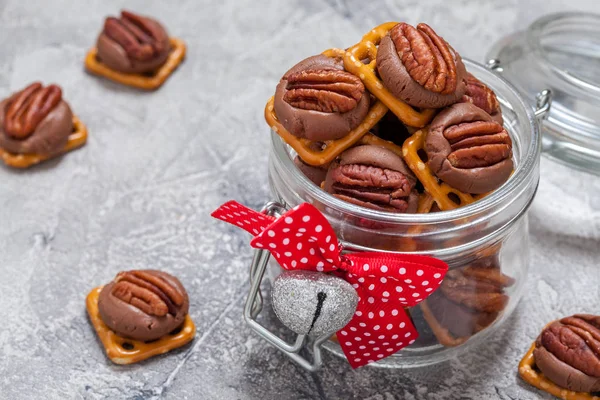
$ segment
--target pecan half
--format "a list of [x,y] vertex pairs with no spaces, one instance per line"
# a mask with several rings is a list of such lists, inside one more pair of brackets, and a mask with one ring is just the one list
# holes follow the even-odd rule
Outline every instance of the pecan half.
[[112,293],[116,297],[138,308],[146,314],[158,316],[163,316],[169,313],[173,315],[177,314],[177,307],[183,305],[184,299],[177,289],[173,287],[164,280],[157,276],[143,271],[128,271],[119,273],[116,278]]
[[461,99],[461,102],[468,102],[480,108],[492,116],[501,112],[500,105],[494,92],[486,85],[478,79],[469,73],[466,80],[466,92]]
[[126,11],[122,11],[121,18],[109,17],[105,20],[104,29],[105,34],[120,45],[125,51],[130,59],[141,61],[147,61],[152,59],[165,51],[165,43],[168,43],[164,30],[151,19]]
[[600,317],[588,315],[574,315],[553,323],[543,330],[537,342],[537,346],[542,346],[560,360],[572,367],[590,376],[596,377],[600,377]]
[[410,194],[412,188],[406,176],[400,172],[366,165],[354,165],[343,165],[333,171],[331,177],[334,182],[333,187],[335,194],[339,197],[356,199],[362,202],[369,203],[383,207],[390,207],[400,211],[404,211],[409,207],[406,199]]
[[301,71],[291,74],[287,78],[287,91],[284,96],[284,101],[293,106],[301,109],[318,111],[326,113],[346,113],[356,108],[365,91],[362,81],[357,77],[347,72],[334,69],[324,69],[316,70],[312,69]]
[[390,36],[395,46],[399,56],[406,69],[412,78],[425,88],[433,92],[443,94],[450,94],[455,92],[457,87],[457,74],[456,63],[452,49],[433,29],[426,24],[422,23],[415,28],[405,23],[399,23],[390,32]]
[[35,82],[16,94],[11,98],[6,106],[3,127],[4,131],[10,136],[16,139],[24,139],[31,135],[41,121],[58,105],[62,98],[62,90],[56,85],[50,85],[44,88],[41,83]]
[[508,302],[509,298],[504,292],[505,288],[510,286],[514,283],[513,279],[505,275],[498,268],[488,268],[472,267],[471,266],[462,268],[450,270],[447,274],[440,288],[441,292],[449,299],[457,303],[477,311],[489,313],[496,313],[502,311]]
[[490,166],[510,157],[512,148],[512,142],[509,135],[501,125],[494,121],[477,121],[462,123],[448,127],[444,132],[444,136],[450,143],[452,152],[448,155],[448,159],[453,166],[457,168],[474,168]]
[[416,197],[413,192],[416,181],[400,157],[391,151],[379,146],[367,145],[356,147],[348,150],[332,163],[327,174],[325,184],[325,190],[343,200],[369,208],[394,212],[414,212]]

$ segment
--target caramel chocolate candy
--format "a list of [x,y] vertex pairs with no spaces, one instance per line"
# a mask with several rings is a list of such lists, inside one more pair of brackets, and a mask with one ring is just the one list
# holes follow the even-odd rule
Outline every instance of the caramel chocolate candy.
[[431,316],[445,331],[447,335],[443,336],[438,332],[433,331],[442,345],[450,347],[453,340],[457,340],[459,344],[463,342],[470,337],[493,323],[499,314],[496,312],[489,313],[477,311],[454,302],[445,297],[442,293],[435,292],[427,300],[427,305]]
[[443,283],[440,288],[441,292],[450,300],[458,304],[479,312],[493,313],[497,313],[503,310],[508,303],[509,297],[504,293],[504,289],[513,285],[515,280],[507,276],[502,273],[496,263],[493,267],[485,267],[483,262],[479,261],[473,265],[449,271]]
[[578,392],[595,392],[600,391],[600,316],[580,314],[561,319],[550,324],[542,331],[535,344],[534,357],[536,366],[549,380],[566,389]]
[[123,10],[119,18],[111,17],[106,18],[103,29],[97,40],[97,56],[101,62],[113,70],[125,73],[136,74],[153,72],[161,67],[167,60],[171,47],[168,35],[164,27],[157,21],[151,18],[142,16]]
[[3,150],[15,154],[35,154],[45,156],[53,156],[63,151],[73,130],[73,114],[69,106],[62,98],[62,91],[60,87],[54,84],[44,87],[40,82],[35,82],[4,100],[0,104],[0,146]]
[[277,86],[274,98],[274,109],[277,117],[284,128],[297,137],[320,142],[339,139],[345,136],[364,120],[369,110],[369,95],[360,79],[352,74],[345,71],[341,60],[327,57],[323,55],[317,55],[304,60],[285,73]]
[[487,113],[480,108],[470,103],[457,103],[443,110],[435,117],[430,126],[425,142],[424,148],[428,158],[428,164],[433,173],[440,179],[451,186],[465,193],[482,194],[500,187],[509,177],[513,169],[512,152],[512,141],[506,130]]
[[187,293],[179,280],[168,273],[155,270],[133,270],[119,273],[114,280],[103,288],[99,296],[98,305],[100,317],[105,324],[119,336],[146,342],[161,338],[182,325],[188,312],[189,306],[189,301]]
[[466,92],[459,102],[468,102],[480,108],[490,115],[492,119],[502,125],[503,123],[503,119],[500,104],[494,92],[486,85],[470,73],[468,73],[466,80]]
[[316,185],[320,187],[325,180],[329,164],[322,165],[318,166],[313,166],[306,163],[297,155],[294,160],[294,163],[299,170],[311,181]]
[[417,211],[418,201],[418,193],[414,190],[416,179],[410,170],[399,156],[389,149],[373,145],[365,145],[352,148],[346,151],[330,165],[325,182],[325,190],[338,198],[357,205],[381,211],[413,213]]
[[399,23],[391,29],[389,35],[383,37],[379,46],[377,56],[377,69],[386,88],[396,97],[415,107],[430,108],[441,108],[457,102],[464,95],[466,90],[465,79],[468,74],[459,54],[429,26],[422,23],[415,28],[405,23]]
[[497,255],[493,255],[477,260],[473,264],[448,271],[445,279],[438,291],[432,294],[422,305],[424,316],[440,343],[446,346],[454,346],[462,343],[475,334],[492,324],[507,305],[509,299],[504,290],[513,285],[515,281],[501,272]]

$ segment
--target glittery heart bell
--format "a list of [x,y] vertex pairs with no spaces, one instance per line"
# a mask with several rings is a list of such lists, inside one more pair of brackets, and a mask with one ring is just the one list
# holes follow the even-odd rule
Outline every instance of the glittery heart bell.
[[296,333],[318,337],[325,334],[329,335],[343,328],[352,318],[355,312],[358,301],[358,296],[355,289],[343,279],[333,275],[314,271],[300,270],[282,272],[272,283],[272,306],[279,320],[287,327]]
[[344,254],[333,229],[324,216],[312,205],[304,203],[287,212],[277,219],[250,209],[231,200],[217,209],[211,216],[242,228],[255,236],[251,242],[252,247],[268,250],[285,270],[304,270],[334,273],[350,283],[357,293],[359,298],[356,311],[349,323],[337,332],[340,344],[351,366],[355,368],[383,359],[415,341],[418,334],[404,308],[416,306],[439,287],[448,269],[447,264],[438,259],[425,256],[380,252],[364,252]]

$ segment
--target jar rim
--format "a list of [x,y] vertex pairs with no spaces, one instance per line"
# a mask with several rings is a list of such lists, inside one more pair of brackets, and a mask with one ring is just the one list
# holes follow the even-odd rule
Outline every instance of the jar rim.
[[552,59],[548,54],[542,43],[543,38],[548,34],[548,29],[553,27],[560,28],[560,25],[570,22],[576,23],[580,25],[588,24],[592,26],[600,27],[600,14],[577,12],[557,12],[540,17],[529,26],[526,32],[527,41],[532,50],[539,56],[554,73],[574,85],[582,89],[596,92],[600,92],[600,82],[592,82],[583,78],[577,74],[565,70]]
[[516,169],[509,179],[502,186],[486,197],[469,205],[452,210],[421,214],[394,213],[375,210],[359,206],[339,199],[326,192],[310,181],[294,164],[286,149],[286,144],[280,136],[272,132],[271,139],[275,155],[293,179],[302,184],[304,190],[313,198],[327,207],[361,218],[378,221],[402,224],[434,224],[466,218],[485,212],[507,201],[511,195],[527,181],[534,170],[541,151],[541,141],[539,129],[533,110],[527,103],[515,87],[502,77],[491,71],[481,64],[468,59],[462,58],[465,65],[470,72],[486,83],[486,78],[495,80],[517,100],[517,104],[505,104],[513,108],[516,114],[527,119],[528,126],[531,131],[531,139],[529,145],[523,149],[523,156]]

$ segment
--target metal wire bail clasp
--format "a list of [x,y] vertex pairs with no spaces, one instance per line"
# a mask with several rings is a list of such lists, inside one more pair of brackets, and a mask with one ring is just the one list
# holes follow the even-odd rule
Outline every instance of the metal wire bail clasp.
[[[307,339],[307,335],[298,335],[293,343],[288,343],[276,335],[267,328],[260,324],[256,319],[262,310],[263,306],[263,300],[260,288],[271,255],[269,251],[256,248],[250,269],[250,291],[244,307],[244,318],[249,327],[257,333],[263,338],[305,369],[311,372],[316,371],[322,367],[321,344],[331,337],[333,332],[325,334],[315,339],[312,344],[313,361],[311,362],[297,353],[303,348]],[[286,210],[285,206],[277,202],[270,202],[260,211],[270,216],[277,216],[283,214]]]
[[537,120],[540,125],[543,120],[547,119],[549,114],[552,102],[553,94],[550,89],[545,89],[536,94],[536,106],[535,115]]

